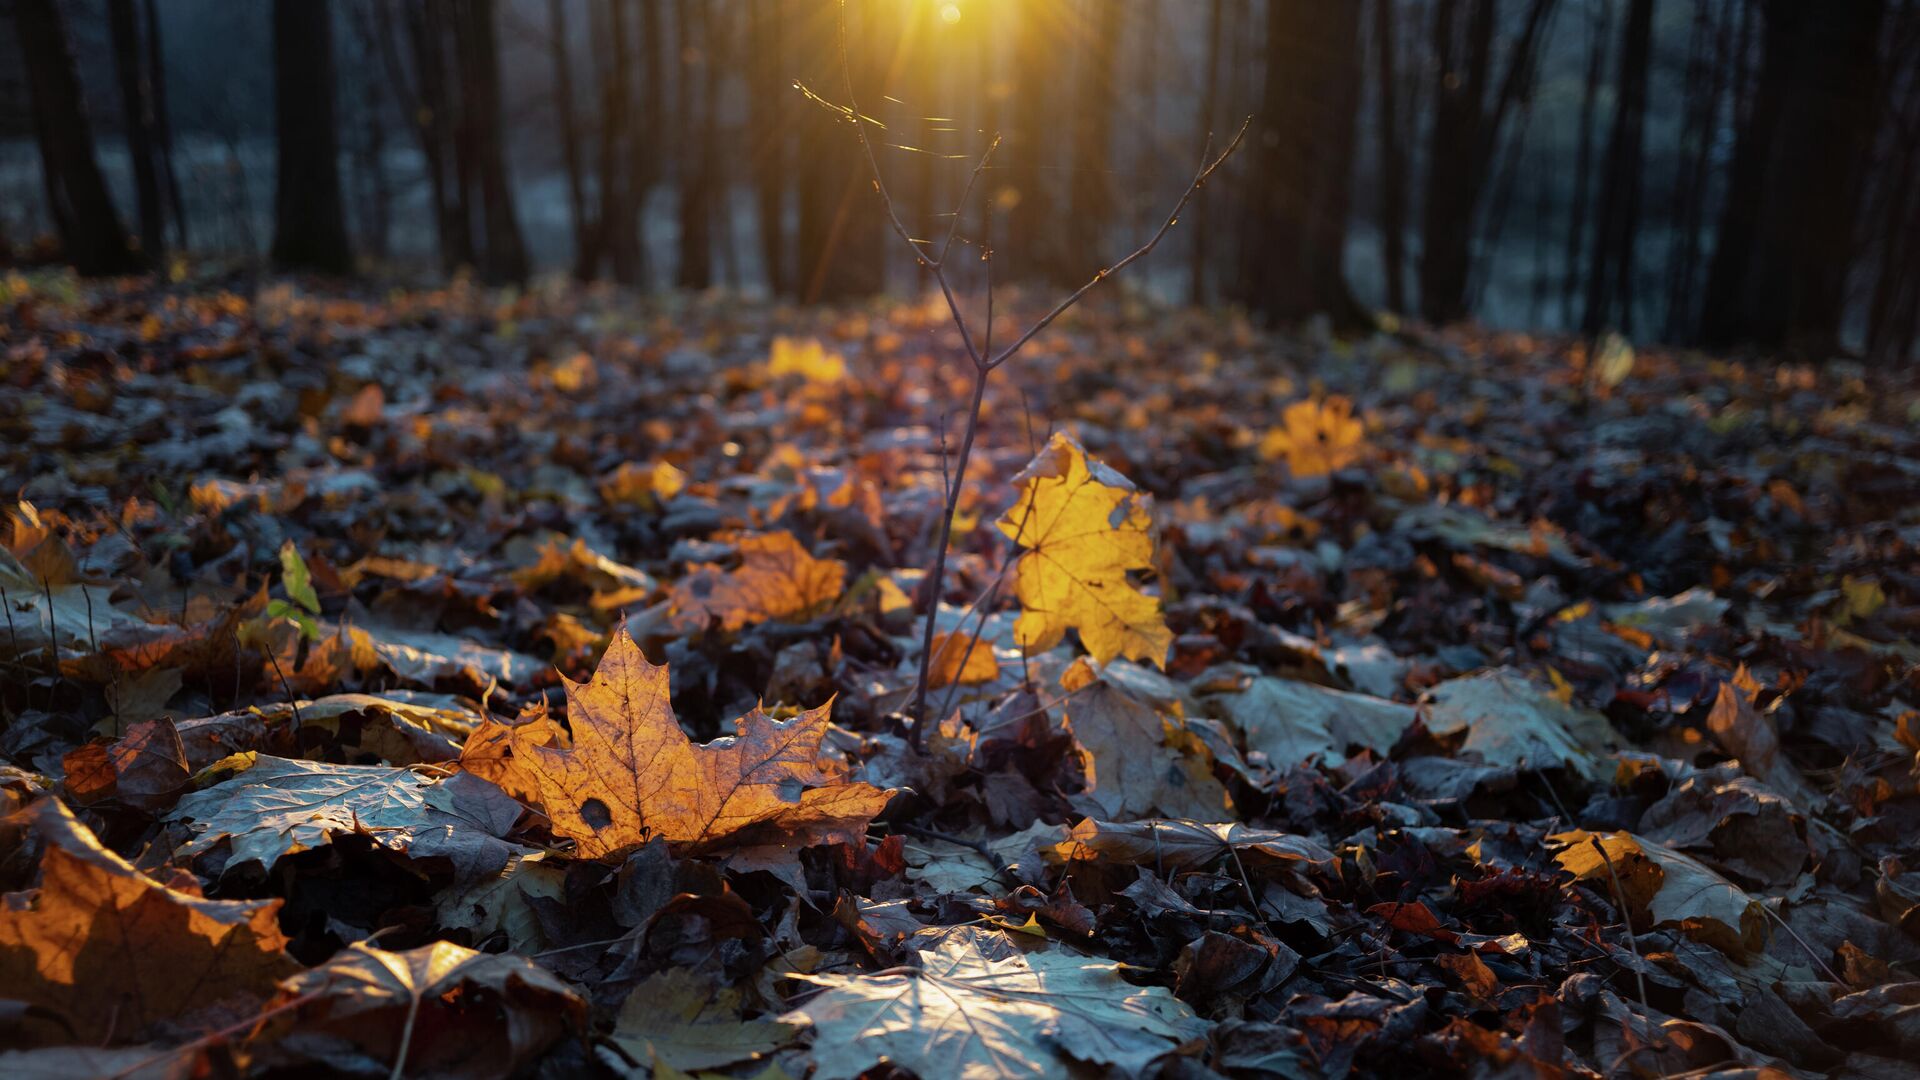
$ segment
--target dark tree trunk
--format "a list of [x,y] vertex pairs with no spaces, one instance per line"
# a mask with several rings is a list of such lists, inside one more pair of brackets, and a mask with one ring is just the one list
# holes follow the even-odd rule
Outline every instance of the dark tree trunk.
[[[1207,46],[1197,127],[1204,144],[1212,135],[1217,116],[1224,19],[1224,0],[1210,0]],[[1209,199],[1206,189],[1195,193],[1192,205],[1192,241],[1189,270],[1189,299],[1192,304],[1204,304],[1207,300],[1206,276],[1209,253]]]
[[497,36],[493,0],[460,0],[461,18],[456,24],[463,78],[463,113],[467,121],[471,175],[479,188],[484,228],[484,244],[480,270],[481,278],[491,284],[520,283],[528,276],[528,262],[515,213],[506,159],[501,110]]
[[146,31],[147,67],[160,166],[177,243],[183,249],[189,245],[189,225],[174,163],[172,129],[166,94],[166,71],[161,29],[155,0],[145,0],[144,9]]
[[786,56],[782,38],[784,0],[756,0],[749,24],[751,60],[749,67],[752,140],[750,160],[754,179],[761,256],[770,294],[788,295],[792,279],[786,265],[785,204],[790,164],[788,148],[793,92],[779,80]]
[[575,256],[573,273],[577,280],[591,281],[596,273],[597,252],[593,237],[596,226],[587,204],[584,169],[576,119],[569,31],[565,15],[566,0],[548,0],[547,9],[558,131],[567,176],[569,213]]
[[1584,86],[1579,113],[1574,187],[1568,213],[1568,231],[1565,255],[1562,302],[1563,321],[1570,326],[1576,322],[1575,308],[1586,267],[1585,241],[1591,210],[1590,182],[1598,92],[1601,84],[1611,31],[1612,0],[1596,0],[1593,21],[1589,28],[1589,44]]
[[664,79],[666,66],[661,55],[664,41],[659,18],[662,4],[641,4],[636,52],[641,70],[641,98],[636,111],[630,113],[630,123],[639,125],[629,135],[629,189],[626,198],[633,245],[636,283],[644,285],[647,281],[650,262],[647,210],[648,197],[663,173],[659,158],[653,148],[666,136]]
[[1766,4],[1763,60],[1751,115],[1737,143],[1717,245],[1710,267],[1702,325],[1702,342],[1717,347],[1744,344],[1821,356],[1837,348],[1854,250],[1855,206],[1872,146],[1878,36],[1885,9],[1884,0],[1861,0],[1819,7],[1779,0]]
[[1092,23],[1079,38],[1085,44],[1080,56],[1079,81],[1069,125],[1072,142],[1070,201],[1066,224],[1072,278],[1084,278],[1104,263],[1107,256],[1105,240],[1114,222],[1116,201],[1114,192],[1111,135],[1115,107],[1114,72],[1121,14],[1117,6],[1091,12]]
[[152,94],[141,39],[140,19],[133,0],[109,0],[107,8],[122,109],[122,121],[134,175],[142,250],[151,260],[161,260],[165,251],[165,219]]
[[1374,27],[1378,61],[1380,188],[1380,227],[1387,308],[1395,312],[1405,312],[1405,256],[1406,154],[1400,138],[1394,0],[1374,0]]
[[1443,323],[1465,318],[1473,263],[1473,240],[1495,149],[1508,111],[1532,81],[1542,29],[1554,0],[1530,0],[1516,38],[1510,47],[1505,72],[1496,81],[1493,60],[1496,24],[1495,0],[1464,0],[1469,9],[1463,30],[1459,13],[1463,0],[1436,0],[1434,34],[1438,58],[1423,223],[1423,244],[1418,271],[1422,315],[1430,322]]
[[118,217],[96,159],[80,80],[64,16],[56,0],[15,0],[14,11],[23,66],[29,90],[48,203],[62,243],[64,257],[80,274],[92,276],[137,273],[146,268],[146,260],[133,246]]
[[1012,194],[1006,250],[995,257],[1014,277],[1037,281],[1078,284],[1067,255],[1059,185],[1064,176],[1056,149],[1060,137],[1058,100],[1064,83],[1059,67],[1062,44],[1056,36],[1066,17],[1063,0],[1023,0],[1019,7],[1011,70],[1012,86],[1007,117],[1009,124],[1003,149],[1007,190]]
[[712,65],[710,23],[706,4],[698,0],[676,0],[676,51],[679,58],[680,101],[676,113],[680,168],[677,180],[679,216],[679,255],[676,282],[681,289],[704,290],[712,285],[711,166],[716,133],[712,130],[713,114],[706,92],[705,72]]
[[1652,41],[1653,0],[1632,0],[1623,30],[1616,90],[1616,106],[1609,142],[1592,263],[1590,267],[1583,330],[1591,336],[1610,326],[1631,334],[1634,291],[1634,242],[1638,226],[1645,120]]
[[[450,275],[474,263],[473,229],[455,146],[459,133],[451,79],[448,69],[445,26],[450,13],[444,0],[422,0],[400,10],[415,68],[417,87],[410,87],[392,44],[392,30],[382,35],[383,59],[390,81],[401,91],[426,164],[429,196],[433,211],[442,270]],[[393,9],[383,6],[376,9],[385,15]]]
[[612,279],[622,284],[633,285],[640,281],[636,200],[643,187],[629,174],[623,176],[623,169],[631,168],[633,132],[630,119],[632,66],[625,14],[627,6],[622,0],[606,0],[601,26],[606,47],[610,50],[610,60],[599,68],[602,123],[599,142],[598,183],[601,207],[601,232],[599,246],[609,262]]
[[[883,286],[885,265],[881,243],[882,214],[875,201],[869,163],[843,119],[819,106],[807,104],[800,126],[806,151],[800,163],[800,299],[809,303],[873,295]],[[836,24],[838,7],[805,5],[806,25],[800,33],[807,83],[832,101],[845,98],[846,77],[840,66]],[[850,46],[853,79],[861,105],[871,113],[882,99],[871,50]],[[850,43],[859,43],[872,31],[877,4],[853,3],[845,9]]]
[[[1710,154],[1719,120],[1727,70],[1734,59],[1730,52],[1732,28],[1714,17],[1714,0],[1696,0],[1686,81],[1684,125],[1680,142],[1680,159],[1670,207],[1674,238],[1667,274],[1666,316],[1663,334],[1669,340],[1685,340],[1694,332],[1690,303],[1697,283]],[[1723,5],[1723,14],[1734,5]]]
[[352,256],[347,236],[339,177],[334,92],[331,4],[326,0],[275,0],[273,23],[277,149],[274,262],[284,268],[343,275],[352,271]]
[[1318,313],[1329,313],[1339,324],[1352,325],[1365,319],[1349,293],[1343,270],[1361,68],[1358,4],[1324,4],[1317,0],[1272,0],[1268,7],[1265,93],[1254,144],[1249,247],[1242,271],[1243,300],[1270,323],[1294,322]]

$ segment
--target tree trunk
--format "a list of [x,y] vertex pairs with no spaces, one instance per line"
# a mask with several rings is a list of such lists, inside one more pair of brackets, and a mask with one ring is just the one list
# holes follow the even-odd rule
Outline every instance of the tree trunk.
[[791,277],[786,267],[785,203],[790,166],[788,148],[794,90],[782,84],[779,75],[786,57],[782,35],[784,0],[756,0],[749,22],[752,61],[749,69],[752,136],[751,166],[754,180],[761,256],[769,292],[776,296],[789,294]]
[[1248,257],[1242,271],[1243,300],[1270,323],[1294,322],[1318,313],[1330,314],[1342,326],[1365,321],[1349,292],[1343,270],[1361,68],[1358,4],[1324,4],[1317,0],[1272,0],[1268,7],[1265,91],[1251,166],[1254,173]]
[[144,11],[146,31],[147,67],[160,164],[177,243],[183,249],[189,245],[189,225],[174,163],[172,129],[166,94],[166,72],[161,27],[155,0],[145,0]]
[[641,4],[636,50],[642,73],[640,102],[636,111],[630,113],[630,124],[638,124],[629,131],[629,189],[626,199],[633,247],[636,283],[643,285],[647,282],[650,263],[647,210],[648,197],[661,176],[662,170],[659,157],[652,150],[666,135],[664,78],[666,69],[661,53],[664,41],[659,18],[662,7],[658,2]]
[[1061,283],[1075,280],[1069,269],[1057,186],[1063,175],[1052,149],[1057,145],[1058,100],[1063,81],[1059,69],[1064,43],[1058,39],[1059,28],[1067,24],[1063,0],[1025,0],[1017,6],[1008,117],[1010,124],[1003,150],[1007,190],[1011,195],[1006,251],[995,258],[1016,278]]
[[1631,334],[1634,292],[1634,241],[1638,226],[1646,106],[1652,42],[1653,0],[1631,0],[1622,34],[1613,123],[1609,141],[1593,258],[1588,275],[1583,331],[1591,336],[1610,326]]
[[81,275],[98,276],[141,272],[147,264],[141,253],[135,250],[118,217],[96,159],[80,79],[65,20],[57,0],[16,0],[14,7],[18,41],[29,90],[48,204],[62,243],[64,257]]
[[1554,0],[1531,0],[1509,53],[1505,73],[1495,81],[1493,51],[1496,24],[1494,0],[1465,0],[1470,6],[1463,34],[1459,14],[1462,0],[1436,0],[1434,30],[1437,59],[1423,226],[1423,244],[1418,270],[1423,317],[1437,325],[1466,317],[1473,264],[1473,239],[1492,160],[1507,113],[1533,78],[1541,32]]
[[1114,192],[1111,135],[1115,107],[1114,76],[1121,12],[1120,7],[1100,5],[1088,13],[1092,23],[1078,38],[1085,44],[1080,56],[1079,81],[1069,125],[1072,141],[1070,203],[1066,226],[1069,242],[1070,275],[1075,279],[1087,277],[1107,259],[1105,239],[1114,223],[1116,200]]
[[273,19],[277,161],[275,227],[272,256],[278,267],[344,275],[352,271],[352,256],[347,236],[339,177],[334,92],[331,4],[326,0],[275,0]]
[[[1217,118],[1225,0],[1210,0],[1208,35],[1197,127],[1203,146],[1210,139]],[[1195,194],[1192,206],[1192,245],[1190,249],[1189,282],[1189,302],[1198,305],[1207,302],[1206,270],[1209,255],[1208,240],[1209,194],[1204,188]]]
[[1394,312],[1405,312],[1405,252],[1406,154],[1400,139],[1394,0],[1374,0],[1374,25],[1378,62],[1380,186],[1380,228],[1387,309]]
[[132,0],[109,0],[107,7],[115,64],[122,104],[122,122],[134,175],[142,249],[151,260],[160,261],[165,253],[165,221],[152,96],[141,40],[139,17]]
[[612,279],[621,284],[632,285],[640,282],[636,201],[643,186],[630,174],[623,175],[623,168],[631,168],[633,132],[630,119],[632,99],[630,47],[623,0],[606,0],[600,25],[610,60],[599,68],[602,123],[599,142],[598,185],[601,206],[599,247],[609,262]]
[[[807,303],[848,299],[878,293],[884,280],[881,209],[876,205],[869,163],[845,120],[817,105],[807,103],[800,126],[806,151],[800,164],[800,298]],[[806,22],[799,35],[807,65],[805,82],[831,101],[845,98],[846,75],[842,72],[836,22],[841,8],[808,4]],[[881,98],[872,55],[877,50],[857,47],[872,33],[877,3],[849,3],[845,11],[853,80],[862,106],[871,115]],[[869,126],[868,135],[877,139],[883,134]]]
[[456,24],[456,37],[461,55],[463,115],[467,122],[471,175],[479,188],[484,226],[484,244],[480,268],[481,278],[490,284],[511,284],[525,281],[529,267],[515,212],[506,163],[504,134],[501,113],[498,52],[493,0],[459,0],[460,18]]
[[712,285],[712,256],[710,170],[716,133],[712,129],[713,111],[705,93],[705,72],[713,62],[709,19],[706,4],[698,0],[675,0],[676,50],[679,61],[680,99],[676,113],[680,171],[677,180],[679,216],[679,256],[676,283],[682,289],[703,290]]
[[1717,347],[1744,344],[1822,356],[1837,348],[1854,248],[1855,204],[1871,150],[1878,34],[1885,10],[1884,0],[1863,0],[1816,8],[1780,0],[1766,5],[1763,60],[1750,118],[1737,143],[1717,245],[1710,267],[1702,329],[1703,343]]
[[573,273],[578,281],[591,281],[596,273],[597,254],[593,238],[596,224],[590,215],[586,197],[584,169],[579,141],[571,67],[571,43],[565,13],[565,0],[548,0],[547,8],[550,58],[553,70],[556,117],[567,180],[569,213],[575,255]]

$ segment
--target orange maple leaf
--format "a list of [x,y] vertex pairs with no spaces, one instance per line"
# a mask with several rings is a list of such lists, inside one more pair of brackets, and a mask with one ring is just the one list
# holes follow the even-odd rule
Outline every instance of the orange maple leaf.
[[597,857],[622,851],[659,836],[687,850],[767,844],[801,847],[829,841],[858,841],[868,821],[884,807],[892,792],[847,780],[845,766],[819,756],[832,702],[779,722],[757,708],[737,721],[739,735],[696,746],[680,728],[670,705],[668,667],[652,665],[622,626],[587,684],[564,679],[572,747],[550,746],[551,732],[531,723],[517,726],[508,734],[519,781],[536,792],[556,834],[573,840],[581,856]]
[[1304,400],[1291,403],[1282,413],[1282,425],[1267,432],[1260,445],[1260,456],[1269,460],[1284,458],[1295,476],[1311,476],[1331,473],[1359,460],[1364,450],[1362,443],[1364,428],[1361,422],[1353,417],[1351,400],[1334,394],[1322,402]]
[[711,618],[718,618],[725,630],[736,631],[751,623],[805,618],[832,603],[842,592],[847,567],[839,560],[814,558],[790,532],[779,532],[743,536],[736,542],[743,561],[739,568],[729,572],[714,562],[694,565],[672,591],[672,609],[681,624],[691,629],[704,628]]

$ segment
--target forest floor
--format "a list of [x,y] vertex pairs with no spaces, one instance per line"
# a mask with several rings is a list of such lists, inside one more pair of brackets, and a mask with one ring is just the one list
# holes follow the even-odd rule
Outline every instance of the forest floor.
[[1794,367],[1480,333],[1264,336],[1233,316],[1115,301],[1070,316],[995,375],[951,543],[925,747],[904,738],[948,463],[964,420],[968,365],[937,303],[806,310],[566,289],[355,292],[292,282],[89,285],[17,276],[0,282],[0,418],[4,474],[0,886],[1,1075],[655,1075],[924,1076],[1764,1075],[1909,1076],[1920,1055],[1920,519],[1920,381],[1845,366]]

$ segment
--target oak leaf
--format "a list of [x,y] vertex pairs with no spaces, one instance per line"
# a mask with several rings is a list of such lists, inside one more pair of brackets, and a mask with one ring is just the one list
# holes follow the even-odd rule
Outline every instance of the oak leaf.
[[1150,660],[1163,669],[1172,640],[1157,599],[1142,592],[1128,579],[1128,571],[1153,567],[1154,543],[1146,500],[1124,476],[1088,455],[1074,439],[1057,432],[1047,447],[1014,479],[1023,486],[1018,500],[997,523],[1003,533],[1027,551],[1018,559],[1015,592],[1023,610],[1015,626],[1015,641],[1031,655],[1057,646],[1069,627],[1076,629],[1089,653],[1102,665],[1118,654],[1132,660]]
[[1292,403],[1283,410],[1281,426],[1268,430],[1259,447],[1261,456],[1267,460],[1284,459],[1295,476],[1317,476],[1337,471],[1359,460],[1363,452],[1363,424],[1353,417],[1351,400],[1335,394],[1322,402],[1303,400]]
[[840,560],[814,558],[790,532],[779,532],[742,536],[736,544],[743,563],[731,572],[715,563],[694,564],[672,591],[671,608],[679,623],[691,631],[703,628],[717,617],[725,631],[736,631],[750,624],[776,620],[805,619],[830,605],[843,591],[846,567]]
[[133,1036],[155,1023],[235,999],[265,999],[276,981],[298,967],[283,951],[287,941],[278,928],[279,901],[220,901],[204,899],[192,885],[164,885],[152,880],[105,847],[58,802],[45,799],[19,814],[46,842],[38,888],[10,905],[0,905],[0,984],[9,996],[64,1013],[80,1039],[90,1042]]
[[670,707],[668,667],[652,665],[622,626],[587,684],[564,679],[573,744],[568,749],[544,744],[551,734],[522,724],[510,733],[515,769],[524,769],[557,835],[574,840],[580,856],[601,857],[660,837],[689,850],[768,843],[804,846],[835,840],[857,843],[868,821],[885,806],[891,792],[847,780],[844,766],[818,756],[829,727],[830,702],[785,721],[774,720],[758,708],[738,720],[738,734],[696,746],[681,729]]

